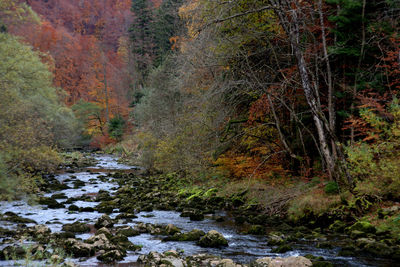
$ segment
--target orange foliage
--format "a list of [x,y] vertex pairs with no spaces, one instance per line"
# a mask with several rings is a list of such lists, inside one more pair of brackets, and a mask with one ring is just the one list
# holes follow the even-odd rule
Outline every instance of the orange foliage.
[[110,137],[106,132],[104,135],[96,136],[93,139],[90,145],[95,148],[101,149],[105,147],[110,144],[114,144],[116,141]]
[[277,176],[281,176],[285,175],[287,171],[284,170],[280,164],[275,161],[277,160],[272,158],[266,161],[260,156],[250,156],[239,153],[233,151],[229,151],[219,158],[215,162],[220,170],[226,172],[233,178],[243,178],[250,177],[258,179],[267,179],[272,178]]
[[[27,24],[16,26],[11,29],[13,33],[21,36],[37,50],[47,53],[50,57],[42,59],[52,65],[54,76],[54,82],[55,86],[63,88],[68,94],[64,101],[71,106],[81,99],[98,104],[105,109],[108,101],[110,117],[119,114],[126,117],[129,112],[127,94],[131,80],[128,73],[124,70],[128,61],[126,60],[127,52],[121,53],[126,47],[121,50],[119,46],[127,46],[121,41],[125,36],[132,19],[132,14],[130,10],[131,0],[112,0],[108,1],[96,0],[85,1],[75,0],[66,1],[60,0],[49,1],[41,0],[27,0],[28,4],[42,17],[40,25]],[[95,140],[94,144],[100,142],[108,142],[106,137]],[[105,111],[101,120],[105,122]]]

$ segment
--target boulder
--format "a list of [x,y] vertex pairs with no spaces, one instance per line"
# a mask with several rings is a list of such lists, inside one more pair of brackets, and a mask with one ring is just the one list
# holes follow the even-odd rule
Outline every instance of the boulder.
[[112,219],[107,215],[104,214],[96,221],[95,226],[98,229],[105,227],[105,228],[109,228],[113,227],[114,223]]
[[282,258],[273,258],[267,257],[258,259],[249,266],[253,267],[308,267],[313,265],[311,261],[308,259],[304,257],[300,256],[290,256],[292,257]]
[[116,233],[118,235],[119,235],[128,236],[126,237],[136,236],[140,234],[138,231],[129,226],[125,226],[127,227],[119,228]]
[[108,239],[111,239],[113,235],[112,235],[111,231],[107,228],[105,227],[101,227],[103,228],[98,229],[95,234],[96,235],[104,234]]
[[382,257],[386,257],[390,256],[393,252],[393,250],[389,246],[382,242],[373,242],[365,245],[365,246],[363,249],[363,251],[373,255],[376,256]]
[[347,228],[347,231],[350,232],[355,231],[359,231],[365,233],[370,233],[375,234],[376,232],[376,228],[371,223],[364,221],[359,221],[357,222],[351,226]]
[[51,230],[46,225],[42,225],[42,224],[40,225],[36,225],[31,228],[31,232],[34,237],[43,236],[48,236],[51,232]]
[[248,234],[259,235],[264,235],[265,233],[265,227],[261,225],[252,225],[248,231],[247,232]]
[[64,243],[64,248],[67,253],[71,253],[74,257],[88,257],[93,256],[95,252],[92,246],[92,245],[84,243],[75,239],[72,238],[68,238]]
[[79,233],[83,233],[91,231],[89,225],[82,223],[78,221],[77,221],[71,224],[66,224],[62,226],[62,230],[66,232]]
[[277,234],[272,233],[268,235],[268,245],[271,246],[281,245],[285,243],[285,242],[282,236],[281,236]]
[[172,224],[169,224],[165,227],[165,231],[167,235],[173,235],[177,233],[180,233],[180,229]]
[[189,232],[183,233],[177,233],[171,236],[165,238],[163,241],[199,241],[201,237],[205,236],[205,232],[201,230],[195,229],[194,229]]
[[19,246],[6,246],[0,253],[0,258],[1,260],[12,259],[20,259],[24,258],[26,254],[26,250],[23,247]]
[[79,207],[73,204],[69,206],[68,209],[70,211],[79,211]]
[[224,247],[228,246],[228,242],[222,234],[214,230],[212,230],[207,233],[207,234],[200,238],[200,240],[196,243],[202,247],[216,247],[214,248]]
[[118,250],[112,250],[103,253],[98,256],[97,255],[97,259],[103,262],[108,263],[114,262],[118,261],[123,260],[123,259],[126,255],[127,254]]
[[96,251],[103,250],[107,251],[116,249],[116,248],[109,240],[106,236],[106,235],[102,233],[102,234],[92,236],[85,241],[85,243],[91,244],[93,249]]

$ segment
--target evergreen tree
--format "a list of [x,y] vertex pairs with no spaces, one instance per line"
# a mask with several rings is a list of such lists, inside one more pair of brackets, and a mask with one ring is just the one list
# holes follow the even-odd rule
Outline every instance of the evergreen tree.
[[152,13],[149,4],[149,0],[133,0],[131,10],[135,13],[135,18],[129,30],[132,43],[132,49],[135,56],[136,61],[137,71],[142,74],[142,78],[145,77],[149,67],[152,63],[154,46],[153,44],[154,36],[151,29],[152,17]]

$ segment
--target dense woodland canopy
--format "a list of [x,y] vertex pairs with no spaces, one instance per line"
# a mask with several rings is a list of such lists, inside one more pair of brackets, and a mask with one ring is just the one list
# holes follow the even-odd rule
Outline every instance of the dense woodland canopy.
[[112,146],[129,157],[137,156],[141,165],[151,170],[174,172],[187,177],[207,179],[227,177],[231,180],[257,179],[274,183],[295,176],[300,180],[318,176],[350,190],[392,199],[400,198],[399,164],[400,128],[400,107],[397,97],[400,86],[400,4],[398,0],[240,0],[236,1],[214,0],[73,0],[69,1],[55,0],[0,0],[0,111],[0,175],[3,184],[8,182],[11,175],[26,180],[35,178],[42,171],[51,171],[58,163],[56,151],[85,146],[101,148]]

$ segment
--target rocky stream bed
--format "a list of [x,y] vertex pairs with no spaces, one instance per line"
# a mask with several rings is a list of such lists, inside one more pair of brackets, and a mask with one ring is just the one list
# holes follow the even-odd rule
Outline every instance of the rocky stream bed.
[[[210,190],[206,198],[194,195],[186,195],[178,192],[179,186],[173,176],[148,176],[139,168],[118,163],[117,158],[109,155],[95,154],[96,164],[87,168],[66,167],[61,174],[46,176],[46,183],[42,188],[45,193],[34,203],[29,199],[9,202],[0,202],[0,266],[9,266],[18,263],[23,265],[28,250],[35,264],[49,266],[51,262],[74,266],[242,266],[353,266],[397,266],[400,254],[398,243],[388,244],[384,242],[386,233],[379,233],[367,225],[355,225],[348,227],[336,221],[336,226],[344,231],[325,232],[319,228],[310,229],[301,225],[294,226],[262,214],[256,206],[244,205],[240,194],[227,198],[220,197]],[[62,253],[69,257],[65,262]]]

